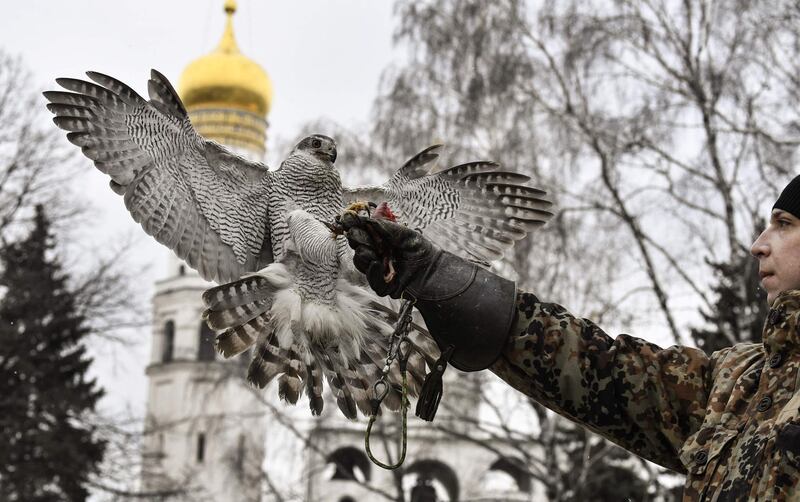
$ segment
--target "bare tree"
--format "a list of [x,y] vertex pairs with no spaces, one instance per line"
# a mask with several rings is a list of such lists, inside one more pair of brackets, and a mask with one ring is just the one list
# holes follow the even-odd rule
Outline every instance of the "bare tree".
[[[791,166],[798,144],[797,96],[798,8],[789,2],[772,5],[736,2],[669,1],[547,2],[538,8],[521,0],[416,1],[401,0],[395,5],[399,20],[395,41],[408,49],[408,59],[385,73],[369,145],[363,145],[362,165],[390,167],[380,159],[403,159],[430,142],[445,141],[455,161],[482,155],[516,169],[522,169],[551,190],[559,212],[553,224],[516,250],[510,264],[522,284],[612,328],[633,329],[661,321],[665,337],[684,344],[699,307],[708,312],[720,307],[714,297],[715,263],[746,263],[753,228],[758,228],[765,208],[792,174]],[[741,323],[708,319],[726,330],[728,344],[749,339],[754,312],[747,310]],[[738,287],[743,298],[756,299],[751,279],[743,271]],[[540,429],[532,444],[558,444],[547,439],[545,431],[561,428]],[[533,476],[543,468],[534,462],[529,470]],[[539,423],[556,423],[543,414]],[[553,488],[556,499],[567,492]],[[659,472],[648,466],[642,472]]]
[[38,94],[32,91],[31,76],[20,60],[0,49],[0,150],[0,245],[5,245],[19,230],[19,223],[32,221],[33,209],[37,203],[47,202],[49,210],[55,221],[73,213],[72,209],[65,207],[59,188],[64,186],[74,170],[74,163],[69,162],[73,156],[64,149],[56,127],[46,127],[43,120],[45,111],[42,107]]
[[[781,186],[797,142],[790,125],[796,121],[794,109],[778,112],[778,105],[794,92],[795,84],[772,71],[763,71],[762,55],[785,44],[770,31],[774,25],[763,18],[775,16],[763,6],[748,4],[734,8],[727,2],[617,2],[611,5],[553,4],[539,14],[537,31],[526,27],[526,43],[546,65],[550,81],[529,90],[556,123],[567,128],[584,146],[586,167],[597,166],[599,190],[589,200],[598,209],[617,217],[628,230],[651,291],[676,342],[683,339],[676,319],[680,308],[671,303],[676,296],[689,295],[697,305],[712,309],[709,293],[710,261],[734,261],[747,254],[752,231],[765,200],[774,200],[776,186]],[[764,152],[769,151],[769,162],[764,162]]]
[[[72,196],[72,182],[88,164],[79,164],[73,150],[65,145],[60,131],[52,124],[48,124],[44,101],[36,90],[30,74],[21,60],[0,49],[0,164],[0,246],[4,246],[32,221],[34,209],[37,204],[46,204],[54,227],[63,240],[72,237],[71,226],[85,222],[90,218],[87,203]],[[80,267],[74,257],[66,256],[74,279],[73,289],[80,298],[81,314],[92,320],[95,334],[118,341],[123,341],[118,332],[120,328],[132,326],[139,327],[148,322],[142,306],[133,294],[129,279],[138,271],[128,271],[123,267],[130,241],[124,241],[95,256],[95,262],[87,267]]]

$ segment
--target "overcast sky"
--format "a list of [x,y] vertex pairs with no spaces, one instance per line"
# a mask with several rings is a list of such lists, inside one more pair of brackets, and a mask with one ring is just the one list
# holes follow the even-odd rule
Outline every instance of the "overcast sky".
[[[302,123],[326,117],[349,127],[366,123],[381,73],[398,55],[392,50],[392,3],[388,0],[239,0],[234,22],[237,41],[242,52],[260,64],[271,77],[274,92],[269,131],[268,159],[273,165],[282,153],[273,150],[277,140],[293,140]],[[81,77],[86,70],[95,70],[117,77],[145,96],[150,67],[158,69],[176,84],[186,64],[215,48],[224,28],[223,0],[159,1],[37,0],[2,3],[0,19],[0,48],[20,56],[33,75],[37,91],[53,87],[56,76]],[[145,294],[151,294],[151,284],[166,273],[167,253],[132,221],[119,198],[108,189],[106,176],[87,165],[84,175],[74,181],[77,196],[91,201],[95,211],[87,228],[77,229],[75,236],[87,244],[83,245],[89,260],[95,247],[119,241],[128,236],[137,237],[133,250],[136,257],[133,266],[151,265],[141,277]],[[96,354],[96,370],[109,393],[104,404],[107,409],[129,404],[135,412],[142,412],[146,391],[143,367],[147,364],[150,329],[138,335],[142,342],[131,348]],[[50,119],[43,114],[43,124]]]

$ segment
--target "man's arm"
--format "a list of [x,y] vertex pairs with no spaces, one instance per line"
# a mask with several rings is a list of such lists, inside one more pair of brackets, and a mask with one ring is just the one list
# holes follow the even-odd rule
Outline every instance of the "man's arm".
[[685,471],[678,458],[678,451],[687,438],[699,428],[703,420],[712,378],[712,359],[699,349],[676,346],[664,349],[643,340],[626,335],[613,339],[589,320],[576,318],[559,305],[541,302],[531,293],[520,293],[517,297],[517,315],[505,351],[490,369],[513,387],[560,414],[580,423],[625,448],[653,462],[678,471]]
[[[460,370],[473,371],[489,368],[514,387],[552,409],[586,426],[640,456],[682,472],[677,452],[685,441],[702,423],[712,379],[712,360],[698,349],[679,347],[664,349],[625,334],[613,339],[590,321],[575,318],[560,306],[541,302],[531,293],[516,293],[514,284],[436,247],[418,232],[385,220],[365,218],[345,212],[339,221],[353,250],[355,266],[366,275],[370,285],[378,294],[415,299],[430,332],[442,350],[451,349],[451,363]],[[397,273],[388,282],[385,267],[390,259]]]

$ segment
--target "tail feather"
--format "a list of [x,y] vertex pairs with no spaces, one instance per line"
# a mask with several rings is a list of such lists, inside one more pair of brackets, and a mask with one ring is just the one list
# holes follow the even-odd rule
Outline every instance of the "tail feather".
[[217,330],[225,329],[238,326],[266,313],[270,310],[272,303],[272,298],[265,298],[254,302],[226,309],[217,311],[209,309],[203,312],[202,317],[211,328]]
[[338,408],[339,408],[346,418],[353,420],[357,419],[357,404],[349,389],[338,372],[330,371],[326,373],[326,377],[336,399]]
[[[387,377],[390,384],[390,388],[388,393],[384,399],[382,404],[390,410],[395,411],[400,410],[401,401],[400,386],[402,382],[402,376],[397,364],[393,364],[390,368]],[[379,343],[368,345],[363,352],[365,357],[376,369],[380,370],[384,366],[388,345],[383,345]],[[378,377],[380,377],[380,371],[378,371]],[[378,380],[376,377],[373,382]],[[385,342],[385,340],[380,341]]]
[[279,383],[278,392],[280,399],[293,405],[296,404],[302,389],[303,383],[298,375],[285,373],[279,377],[278,382]]
[[401,409],[402,397],[402,389],[400,385],[391,384],[389,390],[382,403],[388,410],[395,412],[399,411]]
[[280,349],[266,340],[259,342],[259,343],[248,368],[247,379],[250,383],[260,388],[264,388],[279,374],[283,372],[289,366],[289,362],[287,358],[283,356]]
[[[432,368],[439,356],[439,348],[424,328],[412,322],[407,338],[410,352],[407,367],[408,377],[408,391],[411,396],[417,396],[427,373],[425,367]],[[377,376],[379,369],[383,366],[388,348],[388,340],[389,333],[383,333],[383,336],[376,336],[372,342],[362,353],[362,373],[368,374],[367,368],[374,368]],[[371,302],[370,307],[375,317],[379,318],[388,325],[397,324],[399,314],[390,308],[377,302]],[[390,372],[390,378],[393,383],[399,386],[401,381],[399,370]],[[377,380],[376,375],[371,381]],[[399,396],[397,403],[399,407]]]
[[358,406],[346,379],[342,375],[341,370],[335,361],[339,357],[331,356],[328,352],[316,351],[312,351],[317,361],[321,366],[333,394],[337,401],[337,405],[345,417],[352,420],[357,419],[357,414]]
[[420,328],[409,331],[408,338],[412,344],[415,353],[419,354],[424,359],[428,366],[432,368],[435,364],[440,355],[440,350],[428,333]]
[[264,332],[269,329],[269,318],[267,312],[252,319],[246,323],[229,329],[216,337],[216,350],[226,358],[239,354],[250,348],[257,339],[260,333]]
[[[388,343],[384,340],[376,340],[375,343],[369,344],[364,348],[364,351],[377,368],[382,369],[385,364],[385,361],[388,349]],[[394,383],[400,382],[402,378],[399,368],[397,364],[392,364],[387,375],[390,381]]]
[[252,275],[233,282],[212,288],[204,292],[203,300],[207,307],[203,317],[211,328],[217,330],[237,327],[261,316],[269,311],[273,307],[274,297],[279,290],[289,286],[286,278],[274,273],[268,276]]
[[311,411],[313,415],[318,416],[323,412],[324,400],[322,396],[323,389],[322,372],[319,367],[312,363],[307,366],[306,381],[305,385]]
[[357,369],[357,363],[348,368],[343,369],[340,373],[342,376],[346,385],[350,388],[353,398],[358,408],[365,415],[371,414],[370,391],[370,384]]
[[222,285],[209,289],[203,293],[203,300],[208,308],[215,311],[233,308],[271,296],[276,290],[287,286],[273,277],[269,279],[259,275],[251,275],[234,282]]
[[413,351],[408,358],[407,369],[408,393],[413,396],[418,396],[426,375],[426,363],[424,357]]
[[[321,415],[324,405],[324,378],[328,384],[342,414],[349,419],[356,419],[359,414],[368,415],[372,412],[373,385],[381,378],[393,328],[398,319],[397,311],[373,301],[375,297],[357,286],[343,280],[339,282],[339,305],[327,313],[318,306],[311,309],[291,287],[295,278],[285,264],[273,264],[258,273],[206,291],[203,298],[207,306],[204,317],[211,327],[222,331],[216,339],[217,350],[227,358],[240,353],[255,345],[246,380],[261,389],[278,379],[278,394],[281,400],[294,405],[305,393],[312,415]],[[426,365],[433,366],[439,350],[422,328],[413,323],[409,336],[409,358],[407,366],[407,389],[410,396],[418,395],[426,373]],[[382,408],[398,411],[402,403],[402,375],[396,362],[389,369],[386,379],[389,389],[382,402]],[[347,336],[347,329],[354,325],[361,330],[357,335]],[[349,309],[363,309],[354,322]],[[338,330],[330,327],[338,322]]]
[[[386,351],[389,347],[378,348],[373,346],[372,348],[362,351],[362,358],[360,364],[368,397],[371,398],[375,397],[373,391],[374,384],[382,377],[382,369],[385,365]],[[392,411],[398,411],[401,405],[402,377],[396,362],[391,367],[387,377],[389,385],[388,392],[383,400],[382,405]],[[414,389],[409,386],[409,393]],[[371,404],[369,410],[371,413]]]

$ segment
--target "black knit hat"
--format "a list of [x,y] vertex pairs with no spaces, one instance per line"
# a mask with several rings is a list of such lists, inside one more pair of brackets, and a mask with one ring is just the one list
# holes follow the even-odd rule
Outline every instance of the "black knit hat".
[[773,209],[779,209],[787,212],[800,219],[800,176],[797,176],[785,187],[773,207]]

